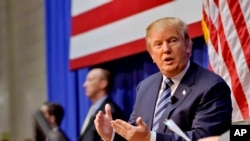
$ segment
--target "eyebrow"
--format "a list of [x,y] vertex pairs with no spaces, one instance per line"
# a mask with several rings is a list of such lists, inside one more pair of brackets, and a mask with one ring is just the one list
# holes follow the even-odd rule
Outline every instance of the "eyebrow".
[[179,38],[179,36],[175,35],[173,36],[172,34],[171,36],[166,39],[166,40],[174,38]]
[[[173,36],[169,36],[168,38],[164,39],[164,42],[166,39],[166,41],[174,38],[179,39],[179,36],[173,35],[175,36],[171,35]],[[153,43],[162,42],[162,40],[158,40],[158,39],[154,41],[153,42]]]

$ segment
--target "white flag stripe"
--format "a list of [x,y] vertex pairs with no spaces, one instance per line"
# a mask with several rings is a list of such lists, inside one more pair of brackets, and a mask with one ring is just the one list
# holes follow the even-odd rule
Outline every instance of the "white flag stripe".
[[240,3],[241,9],[244,9],[244,13],[243,16],[244,16],[248,31],[250,34],[250,19],[249,21],[250,17],[250,7],[249,9],[250,4],[250,0],[240,0]]
[[[70,59],[74,59],[90,54],[94,53],[120,45],[126,43],[134,41],[138,39],[144,38],[145,34],[145,29],[148,24],[154,20],[161,17],[170,16],[178,17],[182,19],[189,24],[195,22],[200,21],[202,12],[201,13],[202,5],[202,1],[198,0],[193,0],[192,4],[188,0],[178,0],[173,2],[165,4],[137,14],[123,19],[95,29],[75,36],[71,37],[71,42]],[[182,10],[176,10],[180,8],[181,6]]]
[[[249,28],[250,24],[246,23],[247,28],[241,22],[249,22],[249,12],[245,15],[248,10],[236,8],[249,8],[242,5],[247,4],[235,1],[229,0],[218,0],[220,1],[212,0],[204,0],[203,4],[204,8],[203,10],[209,19],[205,19],[210,36],[207,41],[209,57],[210,65],[214,72],[222,76],[226,81],[229,85],[232,91],[233,116],[233,120],[240,120],[245,119],[249,117],[250,90],[249,83],[250,85],[250,75],[249,71],[248,64],[246,57],[247,52],[243,49],[250,45],[243,44],[246,39],[247,43],[249,37],[243,37],[249,34]],[[245,16],[237,18],[239,19],[243,18],[243,21],[234,21],[236,16],[241,16]],[[219,13],[215,12],[214,13],[214,9],[218,9]],[[218,6],[213,2],[218,2]],[[217,29],[209,29],[213,27]],[[213,30],[218,30],[214,33]],[[230,2],[230,8],[228,2]],[[213,24],[215,26],[209,26]],[[206,29],[205,25],[203,29]],[[242,38],[246,38],[245,40]]]
[[[230,89],[232,90],[231,83],[231,81],[229,73],[227,68],[224,62],[222,57],[216,53],[213,47],[211,47],[211,49],[210,47],[208,51],[209,53],[210,58],[209,56],[209,58],[210,64],[212,68],[212,70],[213,70],[218,74],[222,76],[230,87]],[[235,99],[233,91],[232,91],[231,91],[231,95],[232,99],[233,113],[233,121],[237,121],[242,119],[243,118],[240,111],[239,107]],[[220,66],[222,67],[218,67],[218,65]]]
[[224,5],[222,8],[222,6],[220,7],[221,15],[224,15],[222,16],[221,16],[224,28],[225,36],[230,49],[232,56],[233,54],[233,59],[235,63],[236,67],[241,69],[236,69],[239,80],[242,85],[243,90],[245,93],[246,97],[248,97],[248,103],[250,103],[249,99],[250,95],[250,86],[249,88],[250,80],[250,73],[246,73],[246,70],[250,70],[249,69],[247,65],[246,58],[245,58],[242,46],[240,43],[240,40],[237,35],[236,37],[237,33],[236,29],[240,27],[235,27],[234,23],[231,16],[228,5],[227,5],[226,1],[218,1],[221,3],[218,5]]
[[71,10],[71,14],[72,16],[76,16],[82,13],[90,10],[99,6],[103,5],[107,3],[112,2],[112,0],[72,0],[72,4],[71,2],[73,8]]
[[[212,46],[210,39],[207,45],[211,47],[208,49],[209,61],[213,71],[222,76],[223,74],[223,77],[229,86],[231,87],[231,81],[229,73],[225,63],[223,57],[216,52]],[[222,67],[217,67],[220,66]]]
[[[208,50],[209,57],[209,61],[213,71],[217,73],[217,71],[219,75],[223,75],[223,77],[229,86],[232,91],[231,83],[232,85],[229,73],[224,61],[223,60],[222,56],[217,54],[217,53],[214,49],[211,44],[211,41],[209,40],[208,46],[210,46]],[[243,118],[240,112],[239,113],[240,109],[234,97],[234,93],[232,92],[231,94],[232,98],[233,112],[232,119],[235,121],[239,120]],[[220,67],[217,66],[219,65]]]
[[[210,64],[213,71],[222,76],[230,87],[231,91],[232,90],[231,83],[230,75],[221,55],[218,55],[216,51],[214,49],[211,44],[211,43],[210,39],[207,44],[209,47],[208,51],[209,59]],[[235,121],[239,120],[243,118],[240,112],[240,110],[238,105],[234,97],[234,95],[233,90],[231,94],[232,99],[233,111],[234,115],[233,116],[233,120]],[[218,67],[219,64],[222,67]]]
[[206,12],[209,12],[209,16],[212,21],[213,22],[216,29],[218,30],[218,16],[219,10],[217,9],[215,4],[213,0],[212,2],[211,0],[209,2],[209,8],[208,6],[209,10]]

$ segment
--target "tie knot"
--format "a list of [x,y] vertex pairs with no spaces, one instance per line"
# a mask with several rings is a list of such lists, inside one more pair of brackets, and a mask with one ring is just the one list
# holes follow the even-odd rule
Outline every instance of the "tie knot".
[[164,82],[165,84],[165,89],[166,89],[172,86],[173,85],[173,81],[169,78],[166,78]]

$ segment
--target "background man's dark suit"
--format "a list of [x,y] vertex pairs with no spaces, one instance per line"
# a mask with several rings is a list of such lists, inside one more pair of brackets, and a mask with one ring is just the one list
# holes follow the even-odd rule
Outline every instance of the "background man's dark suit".
[[53,130],[48,133],[48,141],[70,141],[66,134],[64,133],[65,132],[60,129],[56,130]]
[[[91,118],[89,124],[88,124],[84,133],[80,135],[80,139],[79,137],[78,141],[101,141],[101,138],[98,134],[95,128],[94,122],[95,116],[94,116],[92,117]],[[110,104],[112,111],[112,115],[113,119],[121,119],[125,120],[125,116],[121,109],[109,98],[107,98],[101,106],[96,112],[94,115],[96,115],[96,113],[100,110],[104,112],[105,112],[105,104]],[[115,136],[115,141],[122,141],[122,140],[119,135]]]
[[[230,90],[228,86],[221,77],[218,76],[201,67],[194,63],[190,63],[190,66],[187,72],[182,79],[174,94],[177,99],[175,103],[169,104],[165,112],[161,118],[160,125],[160,133],[157,133],[157,141],[182,140],[179,136],[173,134],[169,132],[171,132],[163,123],[165,119],[170,119],[174,120],[179,127],[186,133],[191,140],[196,140],[200,137],[212,135],[220,135],[230,128],[231,120],[231,115],[232,109],[231,105]],[[155,105],[162,80],[162,73],[156,73],[144,80],[138,85],[137,92],[137,100],[135,104],[133,112],[131,115],[129,122],[133,124],[136,123],[136,118],[141,116],[143,121],[148,125],[151,130],[152,126]],[[161,133],[168,133],[170,134],[162,135]]]

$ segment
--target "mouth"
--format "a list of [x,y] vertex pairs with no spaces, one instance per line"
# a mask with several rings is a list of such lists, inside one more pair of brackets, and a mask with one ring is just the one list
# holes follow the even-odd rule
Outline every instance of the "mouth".
[[173,58],[169,57],[168,57],[163,60],[168,62],[173,60]]
[[172,63],[174,59],[170,57],[168,57],[164,59],[164,62],[168,64]]

